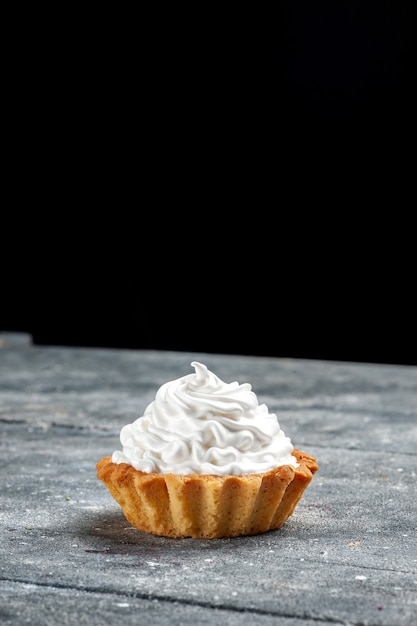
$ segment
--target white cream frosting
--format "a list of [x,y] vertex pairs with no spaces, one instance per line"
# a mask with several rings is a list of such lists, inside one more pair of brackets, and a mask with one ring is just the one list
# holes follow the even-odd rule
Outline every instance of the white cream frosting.
[[237,475],[264,472],[282,465],[297,467],[296,458],[292,456],[293,446],[290,440],[281,429],[276,415],[269,412],[266,404],[260,404],[250,384],[225,383],[200,363],[195,361],[191,363],[196,372],[163,384],[158,391],[154,400],[149,404],[142,417],[122,428],[120,435],[123,451],[115,451],[112,456],[113,463],[128,463],[138,470],[150,473]]

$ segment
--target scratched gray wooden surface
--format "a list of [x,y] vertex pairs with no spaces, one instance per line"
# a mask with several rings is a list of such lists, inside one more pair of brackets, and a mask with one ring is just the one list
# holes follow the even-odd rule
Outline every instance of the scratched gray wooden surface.
[[[0,335],[0,614],[0,624],[144,624],[167,625],[180,624],[313,626],[332,624],[407,626],[417,622],[417,480],[417,367],[144,351],[126,351],[32,346],[20,336]],[[168,539],[141,533],[130,526],[94,471],[97,460],[119,447],[118,433],[123,424],[139,416],[162,383],[192,371],[190,362],[196,357],[226,381],[250,382],[260,401],[266,402],[296,446],[316,456],[320,467],[293,516],[281,530],[258,536],[218,540]]]

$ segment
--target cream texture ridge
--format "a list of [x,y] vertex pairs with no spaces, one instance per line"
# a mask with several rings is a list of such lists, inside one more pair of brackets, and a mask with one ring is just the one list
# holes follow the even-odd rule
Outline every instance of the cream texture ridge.
[[282,465],[297,467],[296,458],[291,454],[294,448],[290,440],[281,429],[276,415],[269,412],[266,404],[260,404],[250,384],[225,383],[203,365],[196,361],[191,363],[196,372],[166,383],[159,388],[154,401],[149,404],[142,417],[122,428],[119,438],[124,450],[113,452],[112,462],[116,464],[126,463],[143,472],[182,475],[189,474],[238,475],[265,472]]

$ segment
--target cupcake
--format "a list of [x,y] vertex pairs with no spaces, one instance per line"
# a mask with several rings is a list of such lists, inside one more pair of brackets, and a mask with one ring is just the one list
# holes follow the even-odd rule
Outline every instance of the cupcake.
[[97,464],[98,475],[120,506],[127,520],[139,530],[158,535],[174,537],[215,538],[258,534],[281,527],[292,513],[318,467],[315,458],[294,448],[290,440],[281,429],[276,415],[269,412],[266,404],[260,404],[250,384],[228,383],[222,381],[203,364],[195,361],[191,364],[196,372],[163,384],[141,418],[122,428],[120,435],[122,449],[101,459]]

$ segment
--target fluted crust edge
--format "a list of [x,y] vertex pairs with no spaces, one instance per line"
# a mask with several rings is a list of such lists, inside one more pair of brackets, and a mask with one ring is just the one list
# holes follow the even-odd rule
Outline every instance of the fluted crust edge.
[[300,465],[296,469],[288,465],[277,467],[267,472],[235,476],[225,476],[190,474],[186,475],[144,473],[125,463],[114,464],[109,456],[103,457],[97,464],[97,476],[107,487],[111,494],[121,507],[126,519],[139,530],[158,535],[173,537],[216,538],[258,534],[281,527],[293,512],[302,495],[318,468],[316,459],[296,449],[292,452]]

